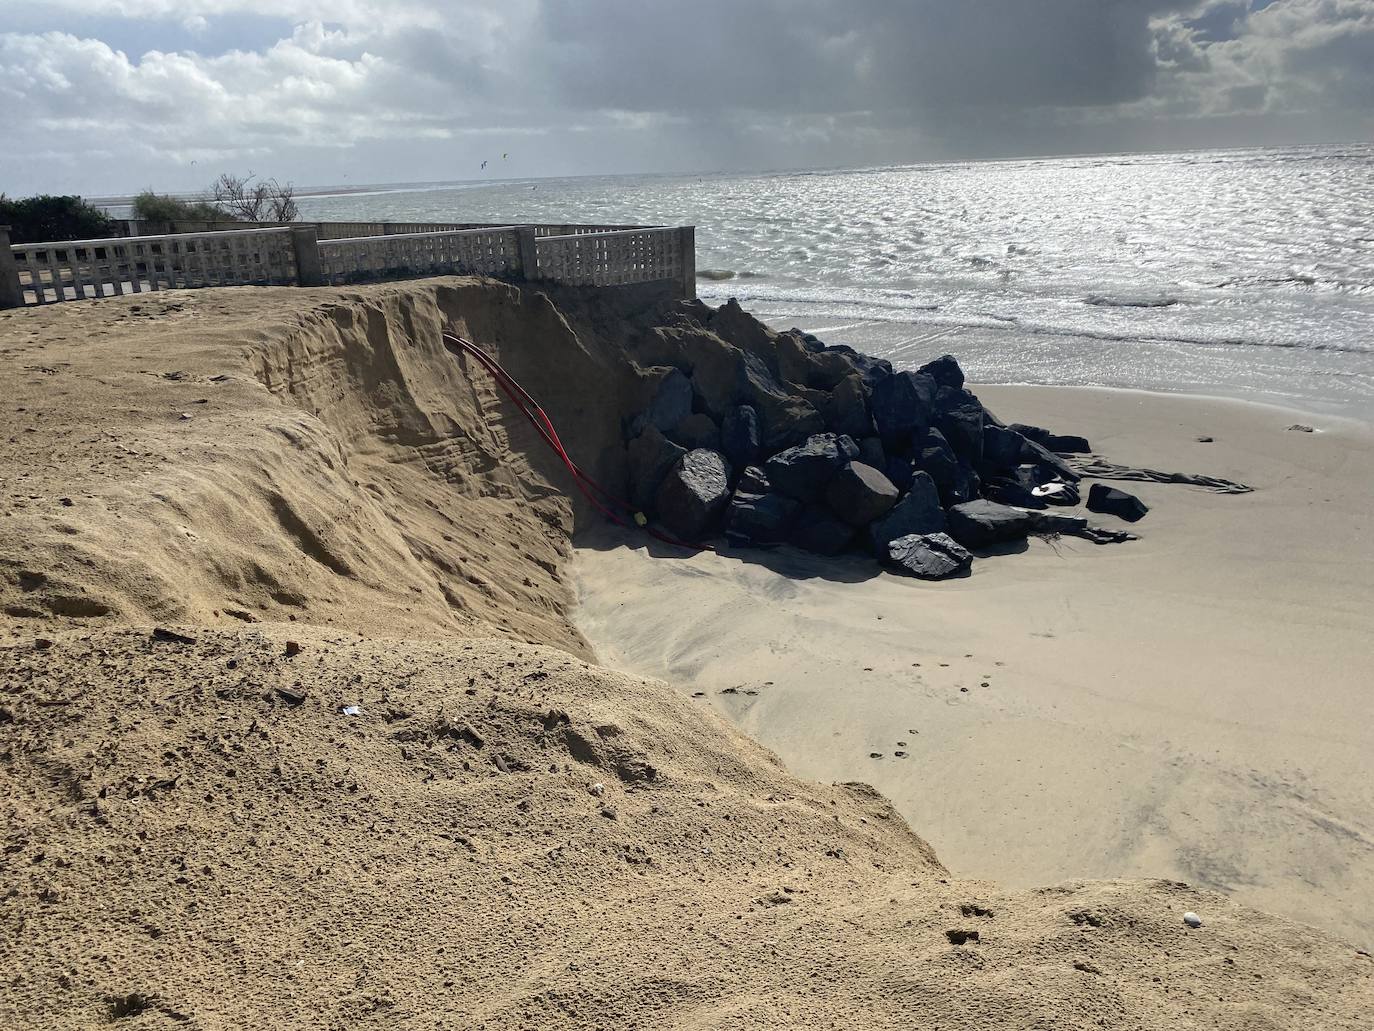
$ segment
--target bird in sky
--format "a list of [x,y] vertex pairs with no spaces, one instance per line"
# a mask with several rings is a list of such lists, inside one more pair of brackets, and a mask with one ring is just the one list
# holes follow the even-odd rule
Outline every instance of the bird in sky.
[[481,170],[485,170],[487,166],[488,162],[484,159],[481,164]]

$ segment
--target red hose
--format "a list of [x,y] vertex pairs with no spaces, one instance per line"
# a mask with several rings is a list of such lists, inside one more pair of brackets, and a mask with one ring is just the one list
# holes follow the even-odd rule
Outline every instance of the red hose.
[[475,344],[450,331],[441,331],[442,338],[451,351],[454,345],[477,360],[491,375],[504,394],[526,417],[543,440],[558,456],[569,471],[579,489],[598,512],[619,525],[628,526],[627,522],[608,506],[615,506],[632,517],[632,521],[651,536],[664,543],[692,550],[710,550],[709,546],[689,544],[649,527],[644,515],[627,502],[607,490],[580,469],[568,453],[552,422],[539,404],[496,360]]

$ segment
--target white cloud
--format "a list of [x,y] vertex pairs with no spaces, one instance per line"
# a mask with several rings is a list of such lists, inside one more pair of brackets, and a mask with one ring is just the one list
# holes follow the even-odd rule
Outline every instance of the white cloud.
[[[316,182],[337,181],[341,161],[358,161],[374,180],[451,175],[480,139],[517,136],[546,140],[541,172],[605,171],[651,159],[666,168],[912,159],[954,153],[1001,154],[1195,142],[1213,123],[1229,135],[1218,143],[1270,142],[1280,130],[1346,136],[1369,130],[1374,101],[1374,0],[1277,0],[1252,13],[1244,0],[853,0],[701,0],[689,6],[641,0],[330,0],[51,0],[26,12],[25,31],[0,32],[0,186],[14,191],[66,184],[105,190],[195,185],[192,159]],[[239,46],[236,31],[246,17],[285,27],[275,42]],[[160,25],[192,33],[166,49],[131,47],[128,39],[166,37]],[[94,37],[114,19],[128,22],[122,49]],[[30,31],[38,9],[48,31]]]

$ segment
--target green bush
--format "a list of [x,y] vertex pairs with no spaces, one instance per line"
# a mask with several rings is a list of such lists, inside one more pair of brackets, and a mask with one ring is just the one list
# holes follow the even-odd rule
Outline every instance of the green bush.
[[102,210],[91,205],[78,196],[39,195],[12,201],[0,193],[0,225],[11,225],[10,238],[13,243],[25,243],[104,238],[116,235],[119,230],[116,222],[108,217]]
[[203,200],[187,201],[164,195],[159,195],[150,190],[141,193],[134,199],[132,207],[134,217],[141,220],[174,222],[181,221],[238,221],[237,217],[214,204]]

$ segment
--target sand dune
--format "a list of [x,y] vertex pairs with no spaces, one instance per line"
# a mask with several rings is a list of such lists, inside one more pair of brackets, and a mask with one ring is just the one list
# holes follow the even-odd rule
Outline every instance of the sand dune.
[[[1374,964],[1348,942],[1173,880],[1071,882],[1033,890],[959,879],[873,788],[801,780],[771,753],[669,685],[590,664],[591,649],[569,620],[568,536],[582,512],[561,495],[557,470],[484,379],[441,351],[437,326],[449,318],[513,368],[605,476],[637,383],[624,338],[656,314],[650,297],[591,305],[467,279],[342,291],[234,290],[120,299],[0,315],[0,361],[9,393],[0,421],[5,534],[0,539],[0,806],[4,819],[0,1020],[7,1027],[677,1027],[905,1026],[1097,1027],[1362,1027],[1374,998]],[[1191,908],[1206,922],[1192,931],[1180,919]]]

